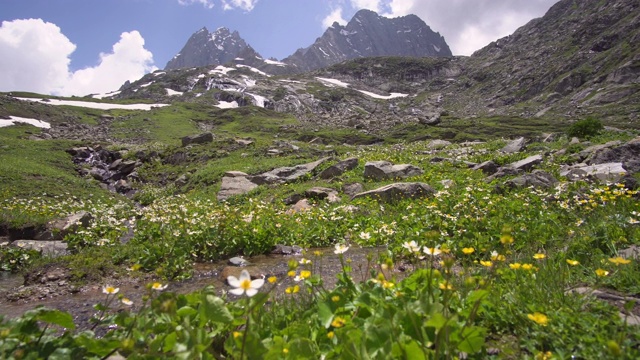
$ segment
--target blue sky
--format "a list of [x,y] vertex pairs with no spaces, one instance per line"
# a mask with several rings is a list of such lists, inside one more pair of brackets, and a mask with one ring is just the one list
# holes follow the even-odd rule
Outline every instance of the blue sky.
[[311,45],[334,20],[345,24],[358,9],[367,8],[389,17],[401,16],[411,13],[418,15],[434,30],[443,34],[455,55],[468,55],[497,38],[508,35],[534,17],[542,16],[556,0],[242,0],[0,0],[0,54],[0,91],[25,90],[47,93],[84,95],[90,92],[103,92],[116,89],[126,80],[134,80],[148,72],[165,66],[168,60],[178,53],[191,34],[205,25],[211,32],[222,25],[236,31],[264,57],[284,58],[299,48]]

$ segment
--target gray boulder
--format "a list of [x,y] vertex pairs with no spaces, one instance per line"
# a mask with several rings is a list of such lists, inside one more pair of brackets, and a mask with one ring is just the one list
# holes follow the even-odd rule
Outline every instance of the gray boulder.
[[306,175],[310,174],[320,165],[329,159],[328,157],[313,162],[292,167],[285,167],[277,168],[268,172],[250,177],[251,181],[259,185],[263,184],[284,183],[294,181]]
[[435,194],[435,189],[424,183],[394,183],[369,191],[357,194],[351,199],[355,199],[369,197],[380,201],[387,202],[395,201],[410,198],[412,199],[429,197]]
[[254,183],[244,176],[235,176],[238,174],[234,174],[234,176],[223,176],[220,190],[217,195],[218,201],[225,200],[231,196],[245,194],[256,188],[258,185]]
[[200,144],[209,143],[213,141],[213,134],[211,133],[203,133],[196,135],[186,136],[182,138],[182,146],[184,147],[191,144]]
[[345,160],[341,161],[336,164],[331,166],[323,171],[319,174],[319,178],[324,179],[330,179],[341,175],[345,172],[353,169],[358,166],[359,159],[354,157],[355,158],[349,158]]
[[364,191],[364,187],[362,184],[358,183],[350,183],[352,184],[347,184],[343,185],[342,190],[344,193],[351,197],[355,195]]
[[306,199],[321,200],[325,200],[331,203],[339,202],[341,200],[336,190],[329,188],[319,187],[315,187],[308,190],[306,190],[304,195]]
[[593,154],[593,155],[587,162],[589,165],[593,165],[607,163],[622,163],[624,168],[631,173],[635,173],[640,171],[640,139],[635,139],[623,145],[616,147],[603,149]]
[[81,227],[88,227],[93,217],[91,214],[85,211],[82,211],[51,222],[46,225],[46,230],[36,235],[34,240],[62,240],[66,235],[74,232]]
[[546,189],[550,188],[556,185],[558,181],[553,175],[541,170],[535,170],[531,173],[528,173],[513,179],[507,181],[501,186],[497,186],[496,190],[501,193],[504,189],[508,189],[532,187]]
[[501,152],[506,153],[515,153],[519,152],[523,150],[526,144],[526,141],[524,137],[520,137],[520,138],[513,140],[500,150]]
[[476,165],[471,169],[476,170],[480,170],[484,173],[488,175],[490,175],[495,174],[498,170],[498,165],[494,162],[491,159],[480,164]]
[[577,180],[586,178],[604,182],[617,182],[625,176],[627,172],[622,163],[605,163],[601,164],[592,165],[580,164],[562,168],[559,175],[567,177],[570,180]]
[[542,155],[537,154],[539,155],[534,155],[526,158],[522,160],[509,164],[508,167],[515,169],[524,171],[528,171],[538,164],[542,163],[543,159]]
[[387,161],[374,161],[365,163],[364,177],[370,179],[379,181],[382,180],[400,178],[406,178],[411,176],[415,176],[423,174],[423,170],[415,166],[408,164],[395,165]]

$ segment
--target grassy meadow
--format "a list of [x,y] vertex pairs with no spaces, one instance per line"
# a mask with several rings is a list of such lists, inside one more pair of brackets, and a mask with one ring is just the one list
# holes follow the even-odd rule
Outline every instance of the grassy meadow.
[[[442,125],[434,128],[401,126],[390,130],[376,145],[366,145],[373,135],[345,129],[313,129],[298,123],[295,119],[254,107],[219,111],[199,104],[177,104],[149,112],[106,111],[128,119],[113,122],[114,148],[128,150],[125,156],[132,158],[137,150],[155,149],[161,156],[144,164],[138,171],[146,183],[134,184],[139,190],[133,200],[104,191],[95,180],[81,179],[65,150],[80,143],[60,140],[34,141],[24,133],[40,131],[28,126],[0,127],[1,226],[5,228],[40,226],[53,219],[84,210],[93,214],[91,225],[65,237],[71,254],[52,259],[33,251],[1,246],[0,265],[3,270],[27,272],[52,264],[71,268],[74,283],[102,285],[105,300],[96,305],[92,328],[78,328],[70,313],[40,308],[0,323],[0,353],[2,358],[106,358],[116,353],[131,359],[171,358],[240,359],[634,359],[640,357],[640,328],[626,323],[639,312],[634,300],[640,292],[640,267],[637,260],[620,256],[623,250],[640,245],[640,208],[637,191],[619,183],[570,182],[558,175],[561,164],[572,162],[571,154],[587,145],[568,145],[570,139],[562,134],[566,127],[551,120],[493,119],[443,119]],[[276,244],[297,245],[309,250],[297,260],[289,263],[289,278],[231,278],[224,294],[212,287],[181,296],[172,292],[170,283],[191,277],[195,263],[268,253]],[[357,156],[360,165],[329,181],[309,177],[286,185],[262,185],[251,192],[219,203],[215,196],[224,172],[234,170],[255,174],[281,166],[291,166],[317,160],[326,151],[334,151],[337,159],[323,164],[320,171],[339,160]],[[494,189],[508,178],[488,182],[483,172],[471,170],[464,161],[478,163],[488,160],[504,165],[541,153],[545,161],[537,166],[561,180],[556,187],[514,189],[501,193]],[[350,200],[342,191],[344,185],[358,182],[368,191],[396,181],[424,182],[435,189],[433,196],[383,203],[370,199]],[[419,166],[425,173],[403,180],[374,181],[363,177],[364,163],[377,160]],[[294,212],[282,200],[317,185],[337,190],[343,200],[337,204],[314,200],[311,210]],[[138,273],[154,277],[141,303],[134,304],[116,287],[117,280]],[[359,246],[385,249],[372,254],[364,281],[357,280],[348,254]],[[341,263],[336,287],[326,287],[318,266],[329,252],[339,255]],[[212,143],[181,149],[179,138],[208,128],[217,136]],[[509,136],[524,135],[533,140],[522,153],[506,154],[498,152]],[[624,133],[604,132],[588,139],[593,144],[633,139],[636,131]],[[450,133],[449,139],[486,141],[472,144],[456,143],[434,150],[429,141]],[[286,141],[301,148],[274,156],[266,154],[276,141]],[[161,160],[177,152],[188,152],[188,162],[171,165]],[[559,133],[554,142],[536,143],[537,134],[548,131]],[[127,224],[136,224],[133,238],[124,245],[119,239],[128,231]],[[251,138],[255,143],[247,147],[237,147],[235,138]],[[145,140],[128,144],[131,127]],[[277,284],[295,279],[282,294],[275,290]],[[321,137],[327,145],[308,144],[311,136]],[[610,295],[608,302],[590,294],[596,290]],[[173,181],[186,174],[186,184],[176,185]],[[449,159],[432,163],[434,156]]]

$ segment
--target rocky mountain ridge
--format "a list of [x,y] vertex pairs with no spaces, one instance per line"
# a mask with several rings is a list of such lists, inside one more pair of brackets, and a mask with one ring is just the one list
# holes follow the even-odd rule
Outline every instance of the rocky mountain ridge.
[[[533,20],[511,35],[496,41],[468,57],[373,57],[350,60],[321,69],[297,75],[279,75],[266,71],[263,67],[246,65],[246,58],[236,59],[225,66],[165,71],[147,75],[136,83],[126,85],[116,98],[139,98],[165,102],[177,101],[213,102],[218,107],[254,105],[280,112],[288,113],[309,124],[356,128],[374,132],[402,124],[432,126],[450,119],[495,117],[545,119],[558,123],[594,115],[618,127],[635,127],[639,116],[640,90],[640,49],[634,46],[640,39],[640,5],[635,1],[617,0],[607,2],[562,0],[552,7],[544,17]],[[286,68],[286,64],[273,62],[275,70]]]
[[166,64],[165,70],[214,65],[223,65],[233,61],[241,61],[245,64],[273,74],[293,74],[323,68],[350,59],[377,56],[452,56],[451,52],[444,38],[438,33],[434,32],[419,17],[412,15],[389,19],[369,10],[359,10],[345,27],[335,23],[309,47],[300,49],[280,62],[274,59],[264,59],[236,32],[223,27],[210,34],[205,26],[191,36],[181,51]]

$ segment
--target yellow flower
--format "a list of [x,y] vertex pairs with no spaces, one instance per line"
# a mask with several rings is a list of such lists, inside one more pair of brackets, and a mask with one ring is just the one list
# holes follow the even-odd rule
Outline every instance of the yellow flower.
[[394,287],[396,285],[393,283],[385,280],[381,282],[383,283],[382,284],[383,288],[389,289]]
[[444,281],[446,282],[443,282],[439,283],[439,288],[443,290],[453,290],[453,286],[448,282]]
[[514,270],[517,270],[521,268],[522,266],[522,264],[518,263],[511,263],[513,264],[509,264],[509,267]]
[[566,259],[566,261],[569,265],[574,266],[579,265],[579,262],[576,260]]
[[318,250],[316,250],[315,252],[314,250],[314,255],[317,256],[321,256],[322,254],[322,252]]
[[110,285],[105,285],[102,289],[102,291],[104,294],[111,295],[117,294],[119,292],[119,288],[116,288]]
[[486,261],[482,260],[484,261],[480,261],[480,263],[482,266],[489,267],[493,266],[493,265],[492,261]]
[[277,281],[277,277],[273,276],[272,276],[268,278],[268,282],[272,284],[276,282]]
[[338,302],[340,300],[340,296],[336,295],[332,296],[331,300],[334,302]]
[[541,352],[535,355],[535,360],[549,360],[551,359],[553,355],[552,352],[548,351],[546,352]]
[[602,277],[607,276],[609,273],[610,272],[603,269],[599,268],[600,269],[596,269],[595,272],[597,276]]
[[500,242],[504,245],[510,244],[514,242],[514,239],[511,235],[507,234],[503,234],[500,239]]
[[299,292],[300,288],[298,285],[294,285],[296,286],[286,288],[285,291],[288,294],[293,294]]
[[333,339],[335,335],[333,331],[329,331],[331,332],[327,333],[327,337],[330,339]]
[[523,270],[527,270],[528,271],[533,269],[533,265],[531,264],[522,264],[522,268]]
[[538,312],[534,312],[533,314],[528,314],[527,317],[531,320],[542,326],[546,326],[548,324],[549,320],[547,316],[543,314]]
[[233,334],[234,339],[240,337],[242,334],[240,332],[234,331]]
[[629,264],[631,261],[632,260],[625,259],[619,256],[615,258],[609,258],[608,260],[613,263],[617,265]]
[[344,318],[340,317],[335,317],[331,324],[333,327],[337,328],[341,327],[345,325],[346,321]]
[[465,255],[469,255],[475,252],[475,249],[472,247],[466,247],[462,249],[462,251]]
[[310,277],[311,275],[311,271],[306,270],[302,270],[304,271],[301,271],[300,276],[301,279],[306,279]]
[[296,272],[295,270],[291,270],[286,274],[290,277],[294,277],[296,276]]
[[545,259],[546,255],[541,253],[536,253],[538,254],[533,255],[533,258],[537,260]]
[[289,352],[290,351],[286,348],[284,348],[283,351],[284,354],[288,354]]
[[506,257],[504,255],[500,254],[495,251],[494,250],[491,254],[491,260],[496,261],[505,261],[506,259]]

